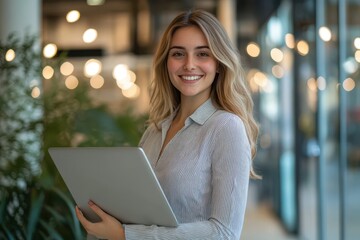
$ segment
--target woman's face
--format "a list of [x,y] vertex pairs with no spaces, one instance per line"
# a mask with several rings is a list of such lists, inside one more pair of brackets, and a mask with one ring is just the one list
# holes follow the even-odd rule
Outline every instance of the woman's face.
[[170,79],[174,87],[180,91],[182,99],[187,98],[196,101],[204,101],[209,98],[211,90],[211,86],[215,78],[217,67],[217,62],[210,49],[207,41],[202,31],[197,26],[189,26],[187,27],[183,27],[176,30],[172,38],[168,55],[167,66]]

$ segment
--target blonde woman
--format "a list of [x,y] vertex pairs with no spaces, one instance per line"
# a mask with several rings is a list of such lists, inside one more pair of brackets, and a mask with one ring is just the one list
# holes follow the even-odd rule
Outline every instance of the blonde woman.
[[258,128],[252,114],[253,102],[244,81],[239,55],[220,23],[212,14],[201,10],[183,12],[175,18],[165,30],[154,58],[154,78],[152,84],[149,125],[140,142],[149,159],[168,200],[180,224],[177,228],[137,225],[123,225],[91,202],[91,208],[101,217],[102,222],[94,224],[85,219],[77,207],[77,213],[79,220],[88,232],[100,238],[115,239],[202,239],[207,240],[240,239],[246,207],[249,177],[258,178],[252,167],[252,160],[255,155]]

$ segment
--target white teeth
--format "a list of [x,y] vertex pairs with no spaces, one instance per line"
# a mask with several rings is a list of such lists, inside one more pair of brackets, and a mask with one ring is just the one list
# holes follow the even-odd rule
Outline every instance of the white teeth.
[[197,80],[201,78],[201,76],[182,76],[183,79],[189,81],[193,81]]

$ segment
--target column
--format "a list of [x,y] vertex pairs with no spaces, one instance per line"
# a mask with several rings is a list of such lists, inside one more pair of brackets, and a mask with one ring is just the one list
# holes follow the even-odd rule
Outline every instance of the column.
[[236,1],[232,0],[219,0],[218,3],[217,17],[224,27],[233,43],[236,45],[237,35],[237,27],[236,6]]
[[[42,141],[42,130],[41,121],[43,114],[42,105],[38,94],[41,89],[42,78],[38,68],[41,64],[40,53],[40,42],[41,0],[0,0],[0,42],[3,49],[0,49],[0,54],[5,54],[10,48],[14,48],[15,58],[10,60],[0,61],[0,145],[1,152],[0,155],[0,165],[6,170],[9,162],[18,163],[22,161],[27,165],[15,170],[24,177],[23,181],[14,179],[5,173],[2,177],[0,173],[0,183],[5,182],[9,185],[15,184],[26,189],[26,181],[29,177],[40,173],[40,169],[39,165],[41,157]],[[24,45],[25,36],[36,36],[35,43],[27,51],[23,51],[18,47]],[[11,43],[7,40],[10,34],[14,34],[16,40],[20,40],[18,44]],[[10,68],[8,62],[10,62],[16,67]],[[37,60],[35,56],[40,57]],[[4,182],[2,178],[6,179]]]

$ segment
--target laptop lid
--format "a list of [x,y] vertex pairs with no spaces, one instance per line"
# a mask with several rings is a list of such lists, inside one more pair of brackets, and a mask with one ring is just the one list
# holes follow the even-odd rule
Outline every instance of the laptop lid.
[[128,224],[156,225],[174,227],[178,225],[177,220],[173,212],[146,156],[143,150],[138,147],[80,147],[76,148],[68,147],[55,147],[48,150],[57,168],[75,201],[88,219],[94,222],[99,221],[98,216],[87,206],[90,199],[105,211],[119,220],[123,223]]

